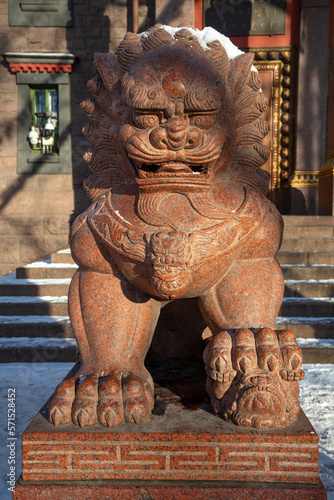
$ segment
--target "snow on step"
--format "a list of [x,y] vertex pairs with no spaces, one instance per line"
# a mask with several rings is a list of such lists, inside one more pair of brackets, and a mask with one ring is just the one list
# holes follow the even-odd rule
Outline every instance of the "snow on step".
[[[325,267],[334,268],[334,265],[332,264],[327,264],[323,263],[325,264],[281,264],[282,269],[287,268],[296,268],[294,267],[301,268],[310,268],[308,267],[315,268],[321,268]],[[300,252],[295,252],[298,253]]]
[[298,344],[301,348],[309,348],[334,349],[334,339],[329,339],[307,338],[303,338],[299,337],[296,339]]
[[12,338],[0,338],[0,349],[9,348],[20,348],[24,347],[39,348],[59,348],[76,347],[77,345],[76,340],[72,338],[46,338],[42,337],[36,338],[20,337],[16,338],[14,337]]
[[288,280],[284,280],[286,285],[297,284],[334,284],[334,279],[304,279],[306,280],[300,279],[286,279]]
[[334,302],[334,298],[332,297],[284,297],[283,299],[283,303],[304,303],[317,302],[322,301],[320,302],[332,303]]
[[9,303],[7,304],[16,303],[25,304],[29,303],[33,304],[40,303],[63,303],[63,304],[68,302],[68,295],[62,296],[0,296],[0,304]]
[[327,325],[333,324],[334,326],[334,317],[307,317],[303,316],[297,317],[299,316],[291,317],[284,317],[280,316],[276,318],[275,325],[279,325],[288,323],[291,324],[319,324],[317,323],[325,324],[329,324]]
[[23,269],[40,268],[49,268],[56,269],[71,268],[75,269],[78,268],[78,264],[66,263],[53,263],[52,264],[51,259],[47,259],[47,260],[36,262],[22,266]]
[[[21,337],[17,338],[13,337],[14,338],[0,338],[0,348],[6,348],[29,347],[37,348],[42,347],[68,347],[77,346],[76,340],[73,338],[43,338],[45,337],[35,338]],[[313,338],[307,339],[301,338],[297,338],[298,345],[302,348],[334,349],[334,339],[327,339]]]
[[49,324],[63,322],[70,323],[69,316],[55,316],[45,315],[15,316],[8,316],[2,315],[4,316],[0,316],[0,324],[20,324],[25,323],[29,324],[34,323],[47,323]]
[[16,277],[13,278],[4,282],[3,282],[1,277],[0,281],[0,284],[7,284],[20,286],[27,285],[58,285],[56,284],[63,285],[69,285],[71,281],[71,278],[55,279],[51,278],[35,279],[31,279],[27,278],[23,279],[16,279]]

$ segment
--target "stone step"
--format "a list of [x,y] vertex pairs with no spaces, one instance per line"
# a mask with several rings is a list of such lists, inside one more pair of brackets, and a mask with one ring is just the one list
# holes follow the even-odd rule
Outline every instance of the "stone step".
[[56,263],[64,263],[75,264],[71,256],[71,252],[69,248],[62,250],[51,254],[51,262],[55,264]]
[[[19,268],[16,271],[16,279],[62,279],[71,278],[78,267],[76,264],[57,264],[41,262]],[[286,279],[319,279],[334,278],[334,265],[316,264],[309,266],[305,264],[292,264],[281,264],[285,280]]]
[[68,302],[67,295],[63,296],[6,296],[0,297],[0,315],[8,315],[22,316],[40,315],[63,316],[68,315]]
[[331,266],[327,265],[318,265],[308,266],[301,264],[288,264],[280,266],[282,267],[283,275],[285,280],[292,279],[304,279],[302,280],[311,279],[334,279],[334,265]]
[[[77,346],[75,339],[66,339],[44,338],[34,339],[23,337],[13,339],[0,339],[0,362],[76,362]],[[321,339],[297,339],[303,353],[304,363],[334,363],[334,341],[330,341]]]
[[[68,316],[15,316],[8,315],[0,317],[0,337],[27,337],[31,338],[38,337],[73,338],[74,336],[70,321]],[[275,328],[280,330],[284,329],[293,331],[297,337],[334,339],[334,317],[304,317],[300,316],[292,317],[278,316]]]
[[288,317],[278,316],[274,327],[279,330],[289,330],[293,331],[296,337],[312,339],[313,338],[334,339],[334,317],[318,317],[286,316]]
[[334,296],[334,279],[323,279],[321,280],[285,280],[285,291],[284,295],[287,297],[306,297],[310,298],[323,297],[330,297]]
[[327,226],[322,225],[320,226],[285,226],[283,235],[284,239],[307,238],[312,238],[310,239],[319,238],[334,238],[334,226],[329,225]]
[[[330,297],[311,298],[297,297],[284,297],[282,305],[278,316],[293,317],[305,317],[305,319],[308,317],[334,317],[334,298]],[[334,331],[333,336],[334,338]]]
[[327,226],[334,226],[334,216],[308,216],[284,215],[283,218],[285,227],[292,226],[306,226],[310,227]]
[[0,362],[4,362],[8,363],[15,362],[75,362],[77,354],[77,345],[75,339],[43,338],[36,338],[18,337],[20,338],[8,339],[0,339]]
[[283,240],[281,248],[281,251],[307,251],[334,252],[334,238],[288,238]]
[[68,315],[60,316],[47,316],[43,315],[39,316],[12,316],[8,315],[0,317],[0,337],[12,338],[21,337],[37,338],[40,337],[65,338],[74,338],[74,334],[70,322]]
[[0,279],[0,296],[62,296],[67,295],[71,280],[70,278],[58,279],[16,279],[14,275],[9,275]]
[[310,251],[312,252],[286,251],[282,251],[280,250],[276,256],[281,265],[289,264],[304,265],[334,265],[334,252],[328,252],[326,251],[322,252]]
[[[0,297],[0,316],[38,316],[42,315],[59,316],[66,316],[68,313],[68,300],[67,295],[63,296],[6,296]],[[334,298],[328,297],[313,298],[295,297],[285,297],[279,314],[281,316],[329,317],[334,316]]]
[[297,341],[302,350],[304,363],[309,363],[334,364],[334,339],[330,339],[317,338],[311,339],[297,338]]
[[16,271],[16,279],[58,279],[71,278],[78,267],[76,264],[64,263],[49,263],[42,261],[19,268]]

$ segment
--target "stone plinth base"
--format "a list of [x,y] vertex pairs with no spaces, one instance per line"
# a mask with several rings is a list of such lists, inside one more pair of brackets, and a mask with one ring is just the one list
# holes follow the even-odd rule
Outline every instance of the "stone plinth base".
[[64,500],[74,498],[105,499],[176,499],[190,497],[201,500],[257,498],[262,499],[326,499],[326,493],[318,474],[318,436],[302,411],[291,425],[282,429],[258,430],[238,427],[213,415],[200,381],[180,379],[166,389],[156,385],[155,406],[152,417],[144,424],[124,424],[110,429],[99,424],[83,429],[72,424],[55,427],[47,420],[47,404],[35,417],[22,436],[22,478],[18,480],[14,500],[47,498]]
[[18,500],[72,500],[76,499],[103,500],[190,500],[239,500],[290,500],[294,499],[303,500],[326,500],[327,496],[325,488],[321,482],[317,485],[300,485],[248,483],[240,484],[226,482],[188,481],[190,482],[168,481],[78,481],[38,482],[22,481],[20,478],[17,482],[13,499]]

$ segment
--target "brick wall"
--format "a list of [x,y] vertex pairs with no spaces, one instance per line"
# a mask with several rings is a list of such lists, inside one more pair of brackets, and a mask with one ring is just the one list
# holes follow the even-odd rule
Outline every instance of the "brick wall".
[[[10,272],[20,265],[48,256],[51,252],[67,246],[70,223],[74,217],[85,209],[89,203],[82,188],[83,179],[88,176],[88,170],[81,157],[89,147],[80,130],[88,120],[78,104],[89,96],[86,83],[92,75],[92,67],[93,53],[114,51],[126,32],[132,28],[132,18],[131,3],[126,0],[73,0],[74,27],[10,27],[8,17],[8,0],[0,0],[0,52],[71,52],[79,58],[70,76],[72,153],[72,164],[73,174],[49,174],[17,175],[17,154],[18,88],[15,75],[10,73],[8,65],[3,59],[0,63],[0,255],[0,275]],[[154,0],[141,0],[139,10],[139,23],[141,32],[154,23]]]

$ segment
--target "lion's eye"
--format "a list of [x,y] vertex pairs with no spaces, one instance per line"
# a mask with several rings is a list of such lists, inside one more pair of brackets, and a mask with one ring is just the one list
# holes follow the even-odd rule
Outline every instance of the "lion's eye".
[[159,119],[157,115],[144,114],[132,113],[132,120],[134,125],[139,128],[151,128],[151,127],[159,125]]
[[216,120],[216,116],[214,115],[194,115],[190,117],[190,124],[197,127],[201,129],[209,129],[214,125]]

